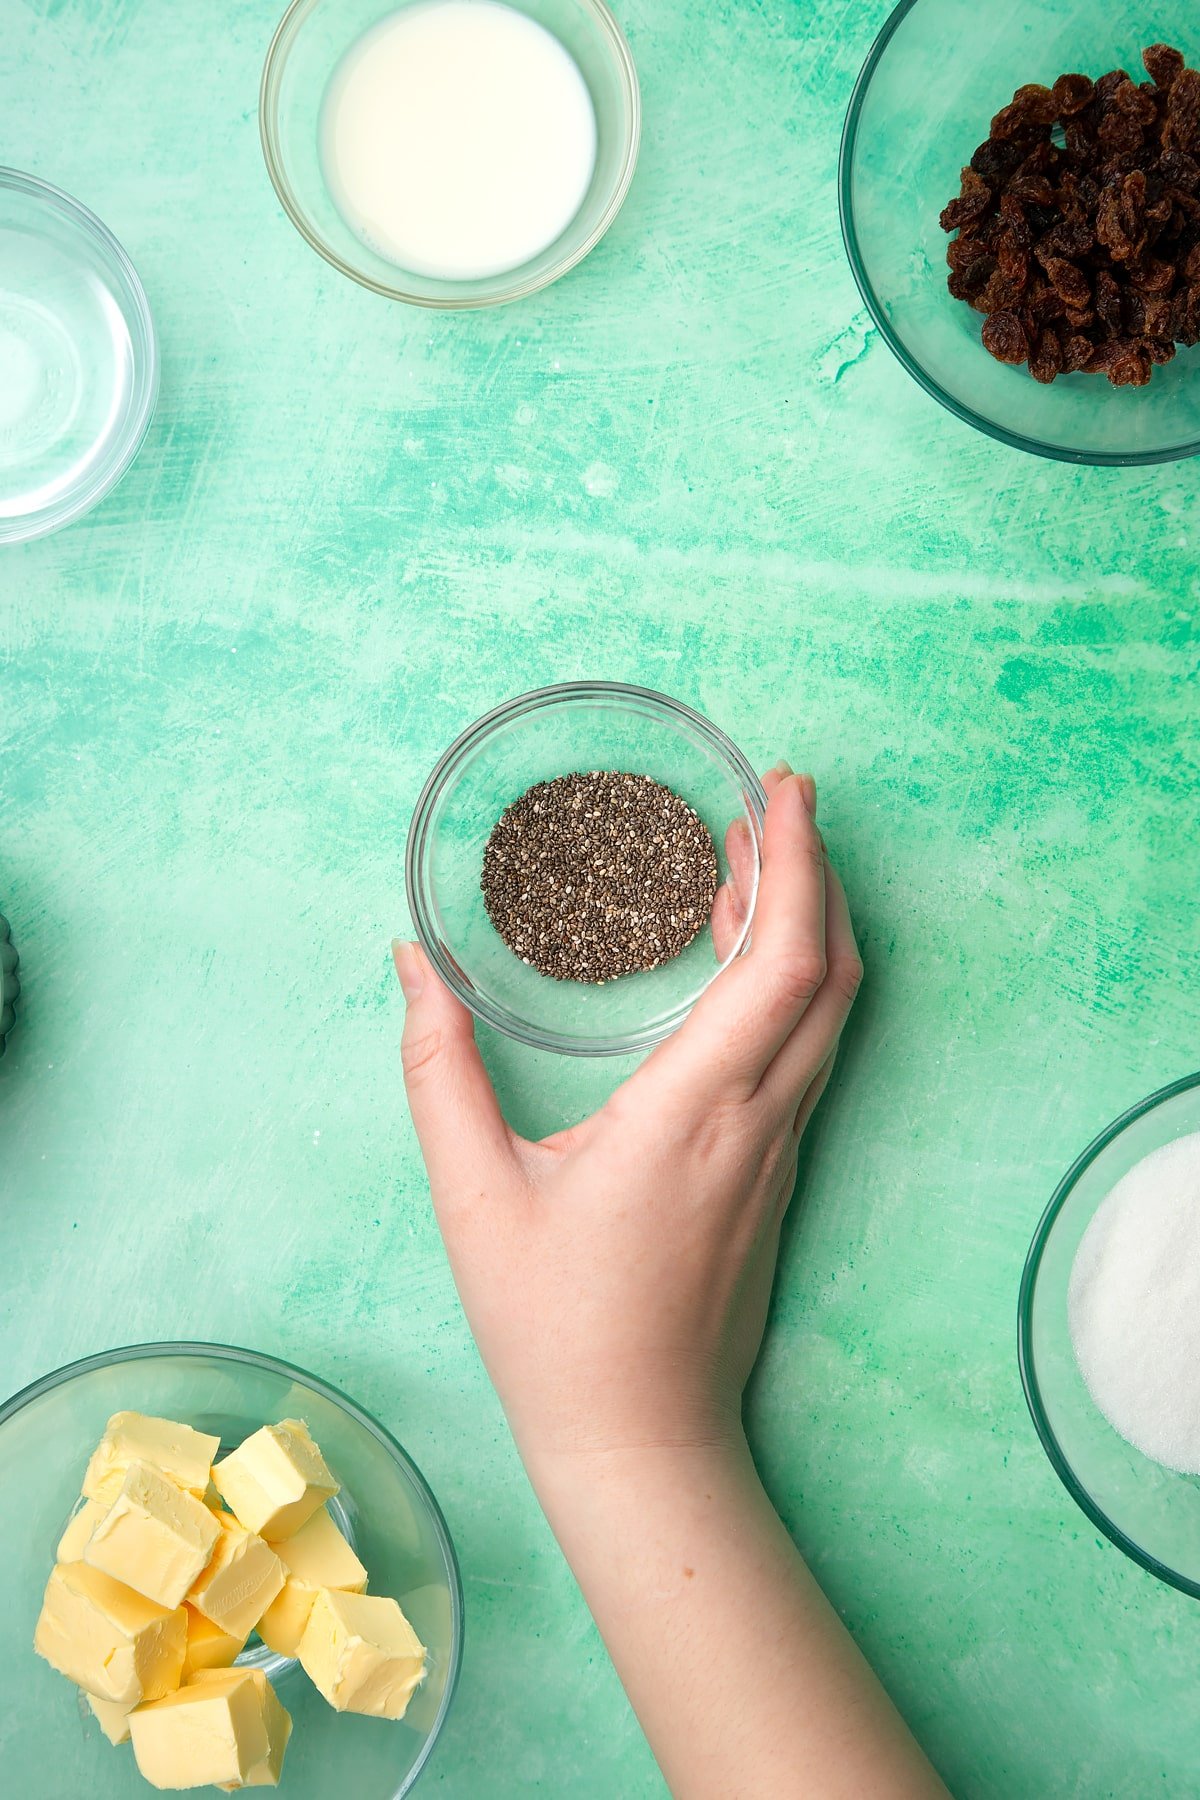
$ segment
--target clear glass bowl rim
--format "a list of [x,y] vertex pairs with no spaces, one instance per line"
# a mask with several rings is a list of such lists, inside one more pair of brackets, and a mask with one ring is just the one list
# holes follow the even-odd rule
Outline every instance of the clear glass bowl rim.
[[10,166],[0,164],[0,188],[23,193],[56,208],[82,227],[117,265],[133,298],[135,314],[127,323],[139,326],[143,343],[139,346],[131,329],[130,338],[134,359],[136,405],[119,454],[92,485],[25,520],[0,521],[0,544],[27,542],[64,528],[94,508],[123,478],[140,450],[153,417],[159,392],[160,364],[157,335],[149,303],[141,279],[121,243],[99,217],[73,195],[43,179]]
[[867,274],[859,242],[851,193],[853,163],[862,111],[872,79],[896,31],[920,0],[901,0],[881,27],[860,72],[851,96],[842,133],[838,171],[838,207],[843,240],[851,270],[864,303],[882,337],[908,374],[933,398],[963,422],[1010,447],[1058,461],[1087,466],[1123,467],[1152,465],[1180,460],[1200,453],[1200,438],[1167,448],[1133,452],[1072,449],[1008,430],[947,393],[913,356],[893,328]]
[[[534,1048],[579,1056],[630,1054],[651,1049],[681,1023],[685,1014],[673,1018],[664,1029],[644,1030],[606,1039],[584,1040],[530,1027],[494,1006],[463,981],[452,959],[444,955],[427,905],[425,885],[421,877],[426,835],[433,807],[458,760],[506,721],[547,707],[597,697],[638,702],[673,719],[684,720],[718,752],[741,787],[761,832],[767,799],[756,771],[725,732],[687,704],[650,688],[616,681],[554,683],[516,696],[484,714],[458,736],[438,760],[419,794],[410,823],[405,860],[405,883],[410,912],[420,942],[443,980],[477,1018],[510,1038]],[[753,908],[738,946],[730,955],[736,956],[748,940]]]
[[0,1427],[31,1402],[87,1372],[128,1362],[173,1357],[196,1358],[208,1357],[249,1365],[290,1380],[297,1379],[347,1414],[375,1438],[410,1479],[425,1502],[446,1567],[451,1601],[453,1648],[441,1705],[419,1756],[396,1793],[395,1800],[410,1791],[427,1762],[442,1729],[458,1683],[462,1662],[465,1616],[461,1574],[454,1545],[439,1505],[420,1469],[392,1435],[374,1416],[336,1387],[285,1359],[239,1347],[199,1341],[166,1341],[121,1346],[81,1358],[34,1380],[0,1405]]
[[1101,1509],[1075,1475],[1055,1435],[1043,1403],[1032,1345],[1032,1308],[1043,1253],[1060,1212],[1080,1178],[1101,1153],[1130,1126],[1165,1102],[1200,1086],[1200,1071],[1183,1077],[1151,1093],[1110,1123],[1080,1154],[1057,1186],[1035,1230],[1024,1267],[1018,1299],[1018,1361],[1024,1394],[1039,1440],[1056,1474],[1077,1506],[1114,1545],[1145,1570],[1191,1597],[1200,1598],[1200,1583],[1189,1579],[1135,1545]]
[[640,146],[642,114],[639,80],[631,51],[620,25],[603,0],[577,0],[596,20],[610,43],[613,59],[628,93],[630,122],[620,172],[605,210],[585,240],[533,279],[514,281],[502,274],[484,280],[498,284],[492,292],[470,293],[473,283],[463,282],[463,294],[436,296],[411,292],[403,287],[380,281],[347,262],[314,231],[285,173],[277,129],[278,98],[286,55],[306,13],[320,0],[292,0],[277,26],[267,51],[260,84],[259,111],[260,140],[270,180],[289,219],[312,249],[342,274],[383,297],[436,310],[481,309],[525,298],[552,284],[581,262],[607,233],[623,205],[635,172]]

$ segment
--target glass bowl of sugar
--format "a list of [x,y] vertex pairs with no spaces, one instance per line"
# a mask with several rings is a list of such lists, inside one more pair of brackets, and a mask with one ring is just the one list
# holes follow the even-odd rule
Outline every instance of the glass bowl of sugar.
[[408,836],[405,885],[416,935],[442,979],[483,1023],[531,1047],[581,1056],[631,1054],[649,1049],[680,1026],[713,978],[747,947],[758,888],[766,797],[754,769],[723,731],[681,702],[644,688],[606,681],[548,686],[508,701],[468,727],[439,759],[418,799]]
[[1200,1598],[1200,1073],[1159,1090],[1116,1120],[1085,1150],[1061,1181],[1034,1235],[1021,1284],[1018,1329],[1020,1373],[1033,1420],[1050,1462],[1071,1496],[1101,1532],[1142,1567],[1183,1592]]
[[640,92],[629,46],[603,0],[294,0],[275,33],[262,73],[259,127],[268,171],[284,209],[309,245],[344,274],[387,297],[433,308],[477,308],[524,298],[558,279],[590,252],[615,220],[632,181],[640,138]]

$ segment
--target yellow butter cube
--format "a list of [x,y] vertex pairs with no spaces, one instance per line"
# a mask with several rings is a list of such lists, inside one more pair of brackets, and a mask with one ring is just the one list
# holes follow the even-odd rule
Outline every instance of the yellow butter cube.
[[278,1557],[262,1538],[247,1530],[230,1514],[216,1514],[219,1534],[210,1562],[186,1596],[191,1605],[230,1636],[247,1638],[284,1585],[285,1571]]
[[119,1703],[106,1700],[91,1694],[85,1694],[85,1700],[105,1735],[114,1746],[129,1741],[131,1735],[128,1720],[133,1707],[131,1703]]
[[84,1551],[84,1560],[163,1607],[177,1607],[208,1563],[220,1531],[216,1516],[198,1499],[183,1490],[148,1463],[131,1463],[115,1502],[94,1529]]
[[35,1648],[50,1664],[91,1695],[117,1703],[156,1699],[179,1685],[187,1636],[184,1608],[164,1609],[84,1562],[56,1566],[51,1573],[35,1633]]
[[316,1596],[298,1649],[299,1661],[314,1684],[335,1709],[394,1719],[403,1717],[412,1694],[425,1675],[426,1652],[395,1599],[321,1589]]
[[367,1570],[333,1518],[327,1506],[323,1505],[298,1531],[288,1538],[273,1545],[289,1573],[315,1587],[323,1586],[346,1591],[362,1592],[367,1584]]
[[184,1605],[187,1618],[187,1637],[183,1673],[185,1683],[199,1671],[230,1667],[245,1646],[246,1637],[227,1632],[188,1603]]
[[198,1498],[203,1496],[209,1483],[212,1462],[220,1447],[220,1438],[197,1431],[185,1424],[131,1412],[120,1412],[110,1417],[104,1435],[89,1461],[82,1489],[85,1496],[111,1506],[119,1493],[127,1470],[132,1462],[148,1463]]
[[280,1593],[262,1615],[257,1627],[260,1637],[270,1650],[284,1657],[295,1658],[318,1590],[289,1576]]
[[274,1542],[291,1537],[326,1501],[338,1492],[338,1487],[303,1421],[285,1420],[256,1431],[213,1469],[213,1480],[229,1508],[246,1528]]
[[274,1546],[288,1573],[283,1590],[259,1622],[259,1632],[267,1646],[280,1655],[295,1656],[317,1591],[323,1587],[343,1591],[362,1592],[368,1583],[366,1569],[342,1533],[326,1506],[322,1506],[292,1537]]
[[230,1791],[252,1786],[277,1786],[292,1722],[260,1669],[203,1670],[188,1685],[154,1704],[139,1707],[129,1716],[134,1753],[141,1775],[159,1789],[189,1788],[213,1784]]
[[96,1525],[109,1509],[96,1500],[85,1500],[69,1521],[59,1542],[56,1554],[56,1561],[61,1564],[83,1560],[83,1551]]

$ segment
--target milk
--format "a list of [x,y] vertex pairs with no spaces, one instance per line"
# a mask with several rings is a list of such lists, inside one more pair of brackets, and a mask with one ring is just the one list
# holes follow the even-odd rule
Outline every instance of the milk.
[[383,18],[349,50],[332,78],[322,116],[322,156],[330,193],[349,224],[376,253],[417,274],[452,279],[482,278],[516,268],[553,243],[575,216],[588,190],[596,158],[596,120],[590,94],[577,65],[562,44],[542,26],[499,0],[425,0]]

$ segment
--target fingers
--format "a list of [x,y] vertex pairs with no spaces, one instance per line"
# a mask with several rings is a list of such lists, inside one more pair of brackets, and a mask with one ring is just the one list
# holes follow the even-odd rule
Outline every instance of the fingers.
[[721,1098],[745,1098],[756,1091],[765,1073],[802,1018],[825,979],[825,858],[810,806],[814,799],[811,778],[782,774],[768,802],[763,838],[762,864],[750,949],[715,979],[679,1032],[639,1071],[654,1081],[678,1085],[702,1105]]
[[396,941],[393,945],[394,962],[407,1002],[402,1044],[404,1076],[409,1104],[437,1207],[441,1196],[474,1189],[503,1163],[513,1161],[513,1141],[475,1042],[472,1016],[439,979],[418,945]]
[[835,1065],[838,1048],[836,1044],[823,1063],[801,1099],[792,1124],[793,1136],[798,1140],[803,1134],[821,1097],[824,1093],[832,1074]]
[[[745,817],[733,820],[725,835],[725,849],[729,872],[714,901],[711,925],[715,953],[718,961],[724,963],[735,949],[744,927],[753,893],[757,864],[755,839]],[[791,771],[786,763],[781,763],[764,775],[763,788],[768,798]]]
[[836,873],[826,860],[826,977],[813,1001],[763,1077],[759,1090],[771,1109],[781,1116],[795,1116],[798,1130],[802,1130],[819,1096],[819,1090],[808,1106],[809,1095],[819,1080],[822,1089],[832,1067],[836,1047],[862,979],[862,966],[844,890]]

